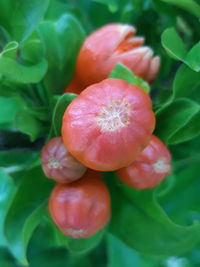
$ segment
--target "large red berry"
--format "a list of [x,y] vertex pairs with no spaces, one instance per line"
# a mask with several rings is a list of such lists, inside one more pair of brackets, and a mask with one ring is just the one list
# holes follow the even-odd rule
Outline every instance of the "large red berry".
[[159,57],[153,57],[153,51],[148,46],[143,46],[144,38],[135,36],[136,31],[133,26],[124,24],[109,24],[97,30],[87,37],[82,46],[77,58],[76,69],[76,76],[78,77],[85,87],[103,80],[106,79],[116,64],[116,63],[120,62],[129,68],[138,76],[149,82],[154,80],[159,69],[160,61]]
[[50,140],[43,148],[41,154],[42,168],[46,176],[60,183],[68,183],[76,180],[83,176],[86,170],[86,167],[79,162],[69,153],[64,144],[61,137],[55,137]]
[[52,218],[55,223],[64,234],[70,236],[74,238],[85,238],[91,236],[97,232],[106,225],[110,217],[110,196],[108,191],[105,185],[101,179],[99,173],[89,170],[88,170],[84,176],[79,180],[70,184],[61,185],[57,185],[54,189],[50,197],[49,202],[49,210]]
[[64,143],[72,155],[85,165],[93,169],[103,171],[109,171],[119,169],[132,163],[134,159],[138,157],[139,153],[143,150],[150,140],[151,135],[155,125],[155,119],[150,98],[143,90],[136,86],[119,79],[107,79],[99,83],[92,85],[86,89],[69,105],[64,114],[62,128],[62,135]]
[[171,164],[170,162],[171,158],[170,153],[167,147],[163,143],[160,139],[153,135],[149,144],[143,151],[139,157],[130,165],[117,171],[120,180],[125,184],[136,189],[145,189],[152,188],[159,184],[162,180],[170,174],[171,170]]

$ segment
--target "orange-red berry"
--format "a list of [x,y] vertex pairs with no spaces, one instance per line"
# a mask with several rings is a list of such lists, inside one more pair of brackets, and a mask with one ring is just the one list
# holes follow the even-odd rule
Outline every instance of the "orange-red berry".
[[89,237],[97,232],[105,226],[109,220],[110,216],[110,196],[108,191],[104,183],[100,177],[100,173],[88,170],[84,176],[79,180],[75,182],[68,184],[63,185],[59,184],[54,188],[49,200],[49,208],[50,214],[52,218],[55,223],[64,234],[70,236],[74,238],[84,238]]
[[126,166],[132,163],[133,160],[136,159],[149,142],[155,125],[155,117],[152,109],[152,105],[150,97],[143,90],[136,86],[119,79],[105,79],[104,81],[93,85],[84,90],[76,99],[72,101],[66,110],[63,117],[62,132],[63,141],[70,152],[77,160],[91,169],[103,171],[112,171]]
[[118,176],[122,183],[127,185],[136,189],[147,189],[152,188],[159,184],[166,177],[170,174],[171,170],[171,161],[170,163],[171,158],[169,150],[159,138],[153,135],[149,144],[142,152],[140,156],[130,165],[117,171]]

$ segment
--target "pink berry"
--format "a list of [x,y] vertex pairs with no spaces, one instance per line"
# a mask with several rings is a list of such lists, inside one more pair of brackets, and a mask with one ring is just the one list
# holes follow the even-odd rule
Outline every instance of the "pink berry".
[[44,172],[47,177],[56,181],[56,182],[63,183],[69,183],[78,179],[82,177],[84,174],[87,168],[78,161],[69,153],[64,144],[61,137],[56,137],[52,139],[43,147],[41,154],[42,168]]

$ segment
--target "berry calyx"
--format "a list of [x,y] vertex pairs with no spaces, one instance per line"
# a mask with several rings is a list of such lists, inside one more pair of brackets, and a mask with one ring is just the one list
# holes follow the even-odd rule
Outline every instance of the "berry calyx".
[[97,232],[106,225],[109,220],[110,216],[110,196],[108,191],[104,183],[100,177],[100,173],[90,170],[88,170],[84,176],[79,180],[75,182],[68,184],[63,185],[59,184],[53,190],[49,200],[49,208],[50,214],[52,218],[55,223],[64,234],[70,236],[74,238],[85,238],[91,236]]
[[152,108],[151,99],[143,90],[136,86],[119,79],[106,79],[87,88],[74,100],[70,104],[66,110],[63,117],[62,132],[63,141],[70,152],[76,159],[89,168],[102,171],[110,171],[118,169],[131,164],[138,156],[148,143],[155,126],[155,117]]
[[47,177],[56,181],[56,182],[63,183],[68,183],[76,180],[82,177],[85,172],[87,168],[79,162],[69,153],[64,144],[61,137],[55,137],[50,140],[43,148],[41,154],[42,168],[44,172]]
[[122,183],[127,185],[136,189],[147,189],[152,188],[159,184],[165,178],[170,174],[171,170],[171,158],[169,150],[159,138],[153,135],[149,144],[142,152],[138,158],[130,165],[117,171],[118,176]]

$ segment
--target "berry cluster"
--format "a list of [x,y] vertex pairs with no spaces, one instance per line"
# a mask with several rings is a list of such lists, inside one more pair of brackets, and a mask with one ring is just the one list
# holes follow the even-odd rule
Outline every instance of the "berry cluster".
[[86,39],[79,53],[76,66],[76,73],[66,91],[80,93],[77,98],[72,101],[64,113],[62,128],[62,137],[56,137],[50,140],[44,147],[41,154],[43,171],[47,177],[55,180],[59,184],[54,188],[49,201],[49,209],[52,219],[63,233],[74,238],[83,238],[91,236],[105,226],[110,217],[110,195],[100,176],[100,171],[116,171],[121,182],[135,189],[145,189],[152,188],[159,184],[171,172],[170,154],[167,148],[158,137],[152,135],[155,125],[155,116],[152,110],[152,103],[148,94],[138,87],[120,79],[105,79],[117,62],[121,62],[127,66],[135,73],[147,81],[152,83],[159,68],[159,57],[152,57],[153,53],[149,47],[142,46],[144,42],[143,37],[134,37],[135,30],[132,26],[126,25],[113,24],[103,27],[92,34]]

